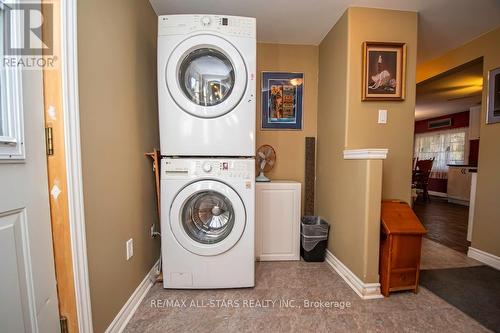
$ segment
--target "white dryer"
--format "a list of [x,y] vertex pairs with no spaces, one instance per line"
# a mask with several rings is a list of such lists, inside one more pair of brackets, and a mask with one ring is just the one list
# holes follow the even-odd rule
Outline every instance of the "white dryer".
[[244,159],[201,159],[163,158],[161,164],[161,231],[164,287],[185,289],[194,288],[223,288],[254,287],[254,251],[255,159]]
[[163,156],[255,156],[256,78],[256,20],[252,18],[217,15],[168,15],[159,17],[158,40],[158,94],[160,129],[160,148]]

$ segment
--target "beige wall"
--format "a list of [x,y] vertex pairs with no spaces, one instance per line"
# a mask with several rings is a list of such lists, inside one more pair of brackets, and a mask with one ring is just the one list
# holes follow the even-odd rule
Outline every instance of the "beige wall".
[[[159,256],[159,241],[149,239],[150,224],[157,222],[153,179],[150,162],[144,157],[144,153],[158,146],[156,70],[156,16],[147,1],[108,1],[87,0],[78,2],[78,49],[80,110],[84,196],[88,258],[94,332],[103,332],[107,327],[145,276]],[[134,239],[134,255],[129,262],[125,257],[125,241],[130,238]]]
[[486,115],[487,96],[488,86],[488,71],[500,67],[500,27],[472,41],[433,60],[418,66],[417,77],[419,82],[475,59],[483,56],[483,90],[481,114],[480,140],[478,170],[478,179],[476,197],[473,233],[471,246],[500,257],[500,244],[499,240],[500,230],[500,207],[499,203],[500,183],[500,176],[499,172],[500,166],[500,123],[486,125]]
[[[382,161],[353,160],[347,161],[342,158],[347,132],[347,105],[349,92],[348,87],[348,16],[346,12],[320,44],[319,57],[318,135],[316,196],[317,200],[316,213],[325,218],[331,225],[328,249],[364,282],[378,282],[378,245],[379,223],[381,188]],[[375,201],[375,206],[370,205]]]
[[[383,198],[390,199],[399,199],[410,203],[411,181],[411,167],[413,152],[413,135],[415,104],[415,80],[417,49],[417,13],[366,8],[350,8],[349,13],[349,72],[348,130],[345,144],[348,149],[365,148],[389,148],[388,158],[384,161],[383,176]],[[404,101],[395,102],[379,101],[361,101],[362,61],[362,45],[364,41],[378,41],[405,42],[407,46],[406,85],[406,97]],[[388,124],[377,124],[379,108],[388,110]]]
[[[305,137],[316,137],[318,73],[318,46],[306,45],[290,45],[257,43],[257,73],[258,77],[257,84],[257,130],[256,134],[257,148],[264,144],[269,144],[276,150],[277,162],[272,171],[267,174],[273,180],[294,180],[302,183],[302,207],[304,202],[305,147]],[[261,71],[272,71],[303,72],[305,81],[303,107],[303,131],[282,131],[261,130],[261,95]]]
[[[327,219],[332,225],[328,249],[364,282],[378,282],[378,252],[380,225],[380,203],[382,196],[410,201],[412,138],[414,116],[417,13],[363,8],[349,8],[320,44],[319,55],[318,150],[317,203],[317,213]],[[402,102],[361,102],[362,45],[363,41],[399,41],[407,43],[408,51],[407,74],[407,99]],[[343,160],[343,149],[389,148],[388,160]],[[388,109],[388,125],[377,125],[378,108]]]

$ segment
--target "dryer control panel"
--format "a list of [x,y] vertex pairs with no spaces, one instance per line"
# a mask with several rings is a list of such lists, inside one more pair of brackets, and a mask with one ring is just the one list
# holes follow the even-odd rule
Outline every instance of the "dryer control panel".
[[233,16],[221,15],[164,15],[159,17],[158,36],[169,35],[188,34],[193,32],[206,31],[211,31],[218,32],[222,34],[240,37],[256,38],[256,22],[255,18]]
[[164,158],[162,160],[161,167],[162,179],[167,178],[183,178],[200,177],[236,179],[253,179],[255,175],[255,159],[249,159],[188,159]]

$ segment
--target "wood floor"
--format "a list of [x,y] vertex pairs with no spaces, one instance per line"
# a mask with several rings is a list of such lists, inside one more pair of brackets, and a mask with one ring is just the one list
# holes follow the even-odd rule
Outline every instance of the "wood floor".
[[426,237],[453,249],[461,252],[466,253],[470,244],[467,240],[468,211],[468,207],[449,203],[445,199],[437,197],[431,197],[431,202],[425,203],[421,201],[417,201],[414,206],[414,211],[428,231]]

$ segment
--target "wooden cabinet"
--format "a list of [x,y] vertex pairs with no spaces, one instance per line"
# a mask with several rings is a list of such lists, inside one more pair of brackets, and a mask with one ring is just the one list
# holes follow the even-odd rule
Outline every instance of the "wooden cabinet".
[[448,175],[448,183],[447,187],[448,201],[459,204],[469,205],[471,185],[471,175],[469,171],[470,167],[466,166],[449,166]]
[[256,196],[255,255],[257,260],[264,261],[295,260],[300,260],[300,238],[301,184],[297,182],[285,181],[275,181],[267,183],[256,183]]
[[380,259],[379,271],[382,294],[387,297],[391,291],[410,290],[417,292],[418,286],[422,236],[426,233],[426,230],[420,222],[408,204],[400,201],[382,201],[381,218],[381,224]]

